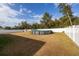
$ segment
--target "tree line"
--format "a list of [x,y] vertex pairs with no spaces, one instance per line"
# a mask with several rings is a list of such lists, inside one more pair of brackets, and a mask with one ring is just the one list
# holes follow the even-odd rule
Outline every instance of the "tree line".
[[[70,5],[66,3],[60,3],[59,5],[58,3],[59,12],[63,14],[63,16],[58,19],[53,20],[52,17],[52,15],[51,15],[47,12],[44,13],[41,21],[40,20],[40,24],[36,23],[30,24],[26,22],[28,21],[23,21],[16,26],[12,27],[14,28],[6,27],[4,28],[7,29],[35,29],[48,28],[60,28],[74,25],[79,25],[79,17],[73,15],[72,8],[71,10],[71,5]],[[1,25],[0,28],[2,28]]]

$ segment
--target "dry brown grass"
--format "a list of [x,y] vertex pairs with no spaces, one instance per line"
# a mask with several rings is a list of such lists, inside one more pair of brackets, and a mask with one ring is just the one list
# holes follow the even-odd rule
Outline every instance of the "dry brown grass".
[[[60,55],[64,56],[62,55],[68,55],[66,56],[72,55],[70,56],[75,55],[73,56],[78,55],[79,57],[79,47],[67,36],[63,33],[56,33],[48,35],[33,35],[29,32],[23,32],[19,33],[11,33],[11,35],[20,36],[21,37],[28,38],[33,40],[42,41],[40,42],[45,42],[45,44],[41,46],[42,47],[37,50],[39,51],[37,51],[33,54],[32,55],[38,55],[45,56],[43,55],[47,56],[46,55],[48,56],[57,55],[61,56]],[[27,48],[31,46],[33,44],[29,45],[26,45]],[[31,49],[32,49],[36,48],[32,46]],[[27,49],[25,50],[26,52],[25,53],[27,53]],[[24,43],[23,45],[25,46]],[[28,51],[30,52],[29,49]],[[16,37],[15,39],[17,39]],[[26,41],[25,43],[27,43]],[[28,54],[26,54],[24,54],[26,55]],[[17,46],[18,46],[18,45],[17,44]],[[20,46],[19,45],[19,47],[20,47]],[[31,51],[31,53],[32,53],[32,52]],[[29,54],[30,55],[32,54]]]

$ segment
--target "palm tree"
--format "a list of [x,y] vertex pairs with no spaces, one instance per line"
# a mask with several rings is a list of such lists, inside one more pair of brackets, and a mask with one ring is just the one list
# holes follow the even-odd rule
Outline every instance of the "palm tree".
[[47,12],[45,13],[44,14],[42,18],[41,23],[44,28],[51,28],[54,24],[53,20],[51,18],[53,17],[48,13]]
[[72,21],[71,17],[73,16],[72,13],[71,6],[69,4],[65,3],[61,3],[57,6],[60,8],[60,12],[63,13],[64,16],[67,16],[70,22],[71,27],[73,24],[72,25]]
[[28,29],[29,28],[29,24],[25,21],[21,21],[23,22],[19,23],[19,27],[22,29]]
[[32,23],[32,28],[35,29],[39,29],[40,28],[38,23],[34,23],[33,25]]

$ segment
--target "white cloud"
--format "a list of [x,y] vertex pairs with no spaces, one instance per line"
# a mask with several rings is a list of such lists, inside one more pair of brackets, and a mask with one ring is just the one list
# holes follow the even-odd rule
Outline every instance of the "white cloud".
[[6,4],[0,4],[0,14],[8,16],[15,16],[19,14],[23,14],[18,11],[12,9]]
[[6,5],[14,6],[16,4],[14,3],[9,3]]
[[22,13],[23,12],[23,8],[22,7],[24,6],[20,5],[20,10],[18,11]]
[[41,19],[43,15],[42,14],[40,15],[32,15],[31,17],[36,18],[40,19],[39,18]]
[[4,16],[6,17],[0,17],[0,22],[1,24],[0,25],[5,26],[12,26],[16,25],[22,21],[25,21],[25,19],[20,19],[16,18],[12,17],[14,18],[10,17]]
[[32,13],[32,11],[25,8],[23,8],[23,11],[27,13]]
[[29,9],[27,13],[32,13],[31,9],[30,11]]
[[12,4],[0,4],[0,25],[4,25],[8,26],[8,25],[12,26],[17,24],[18,23],[22,21],[24,21],[24,19],[19,19],[15,17],[18,15],[22,15],[22,13],[11,8],[9,7],[11,6],[8,6]]
[[39,19],[28,19],[26,19],[30,21],[26,21],[30,24],[37,23],[41,23],[40,22],[41,19],[37,20]]
[[79,13],[75,13],[77,12],[73,13],[74,16],[79,16]]
[[25,21],[25,19],[19,19],[15,18],[3,17],[5,18],[0,18],[0,22],[2,26],[12,26],[16,25],[22,21]]
[[22,14],[22,12],[27,13],[32,13],[32,11],[25,8],[24,9],[22,5],[20,5],[20,10],[19,10]]
[[20,12],[21,12],[22,14],[23,10],[21,7],[19,11]]
[[54,6],[57,7],[58,7],[59,4],[58,3],[54,3]]
[[20,11],[21,13],[25,12],[23,13],[32,13],[32,11],[25,8],[20,8],[19,12]]
[[39,15],[38,14],[35,14],[31,15],[32,19],[30,21],[29,19],[29,23],[33,24],[34,23],[40,23],[40,22],[42,19],[43,14]]

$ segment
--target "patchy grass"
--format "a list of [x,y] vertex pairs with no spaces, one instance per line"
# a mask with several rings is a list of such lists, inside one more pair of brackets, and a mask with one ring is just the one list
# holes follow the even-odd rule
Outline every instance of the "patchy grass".
[[6,45],[8,45],[11,41],[11,39],[5,35],[0,35],[0,55],[4,55],[6,54],[2,52],[2,51]]
[[0,35],[0,49],[1,51],[3,47],[7,45],[10,41],[10,38],[4,35]]
[[7,34],[4,35],[0,35],[1,42],[0,45],[1,46],[0,55],[4,55],[8,56],[6,55],[11,56],[23,56],[28,55],[26,56],[33,55],[46,43],[39,40],[36,40],[32,39],[19,36],[15,35]]

